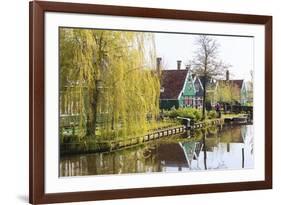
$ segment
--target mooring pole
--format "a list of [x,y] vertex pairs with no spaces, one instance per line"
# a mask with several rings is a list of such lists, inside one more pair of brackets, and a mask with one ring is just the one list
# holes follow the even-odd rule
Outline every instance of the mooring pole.
[[190,118],[178,117],[176,118],[183,120],[184,120],[186,127],[187,130],[191,128],[191,119]]

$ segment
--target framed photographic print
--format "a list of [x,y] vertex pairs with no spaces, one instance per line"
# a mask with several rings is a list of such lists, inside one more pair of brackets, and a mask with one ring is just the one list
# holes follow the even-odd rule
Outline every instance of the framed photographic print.
[[263,189],[270,189],[272,184],[272,16],[267,16],[146,8],[127,7],[40,1],[32,1],[30,5],[30,203],[50,203],[188,194]]

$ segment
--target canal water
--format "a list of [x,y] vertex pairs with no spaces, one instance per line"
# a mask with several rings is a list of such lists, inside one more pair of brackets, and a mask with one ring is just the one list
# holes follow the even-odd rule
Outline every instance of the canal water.
[[187,133],[180,135],[163,138],[149,143],[131,148],[108,153],[102,153],[78,155],[64,156],[60,158],[60,176],[71,176],[94,175],[114,174],[137,173],[164,172],[179,172],[217,170],[249,169],[254,168],[254,150],[253,125],[226,125],[228,126],[211,128],[206,130],[198,130],[191,133]]

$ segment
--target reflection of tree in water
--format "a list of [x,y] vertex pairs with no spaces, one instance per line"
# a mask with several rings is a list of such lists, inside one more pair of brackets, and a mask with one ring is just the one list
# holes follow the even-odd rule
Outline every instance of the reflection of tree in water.
[[[245,168],[246,159],[248,159],[248,162],[254,159],[251,157],[253,154],[252,150],[253,144],[253,133],[249,133],[249,126],[238,126],[232,125],[230,126],[226,126],[221,129],[216,136],[217,143],[210,143],[210,135],[205,135],[206,137],[202,139],[205,144],[205,148],[203,153],[204,155],[204,168],[218,169],[229,169],[235,166],[236,170],[238,168]],[[210,161],[208,158],[208,154],[212,156],[214,161]],[[251,148],[251,151],[248,153],[244,150]],[[229,161],[233,159],[233,162]],[[210,164],[208,167],[208,162]],[[250,166],[251,167],[254,165]]]
[[224,126],[220,132],[221,135],[220,142],[228,143],[232,142],[233,143],[243,143],[243,138],[241,133],[241,129],[243,129],[243,127],[235,125],[226,125],[228,126]]
[[[239,126],[227,126],[220,128],[208,128],[200,130],[192,131],[192,137],[184,135],[160,139],[143,145],[108,153],[101,153],[85,155],[71,156],[61,159],[60,168],[62,176],[93,175],[110,174],[133,173],[161,172],[197,170],[224,169],[239,169],[252,167],[253,163],[248,164],[253,160],[249,155],[252,155],[253,140],[252,133],[247,128]],[[235,160],[231,164],[229,160]]]

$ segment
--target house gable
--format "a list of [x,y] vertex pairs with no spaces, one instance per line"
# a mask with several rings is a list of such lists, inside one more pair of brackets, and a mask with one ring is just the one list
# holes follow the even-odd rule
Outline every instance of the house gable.
[[203,92],[204,92],[203,86],[201,82],[200,78],[199,78],[196,76],[194,76],[194,80],[193,81],[195,89],[195,93],[196,91],[195,96],[197,97],[201,97],[203,96]]
[[181,99],[183,97],[191,97],[195,96],[196,92],[193,79],[191,74],[189,70],[186,76],[185,82],[181,92],[180,93],[178,97],[178,99]]
[[169,109],[172,107],[179,108],[177,107],[193,106],[194,104],[194,98],[196,94],[193,77],[190,71],[191,70],[164,70],[163,69],[161,78],[160,99],[160,108],[163,109]]

